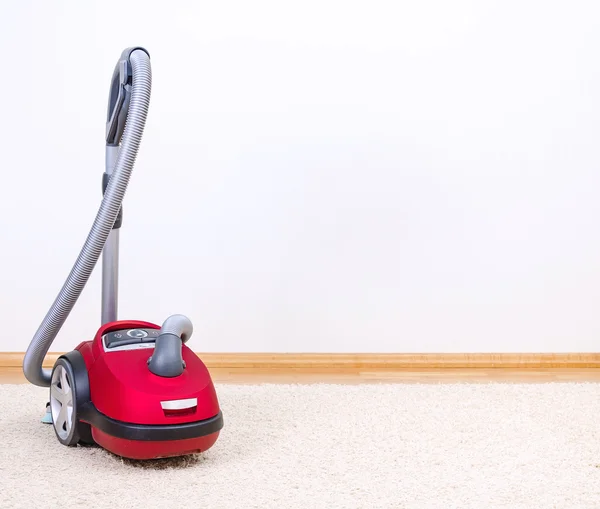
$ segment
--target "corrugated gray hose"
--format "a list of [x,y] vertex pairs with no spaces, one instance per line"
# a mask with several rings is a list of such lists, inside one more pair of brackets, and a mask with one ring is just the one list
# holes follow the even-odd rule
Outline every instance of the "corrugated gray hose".
[[130,59],[132,66],[132,88],[127,120],[123,134],[121,145],[114,171],[105,191],[101,205],[86,241],[68,277],[56,299],[35,334],[27,350],[23,364],[23,371],[28,381],[35,385],[49,388],[51,381],[51,370],[42,368],[44,359],[50,347],[74,306],[87,282],[102,252],[105,243],[117,218],[133,168],[144,130],[151,94],[152,76],[149,56],[143,51],[137,50],[132,52]]

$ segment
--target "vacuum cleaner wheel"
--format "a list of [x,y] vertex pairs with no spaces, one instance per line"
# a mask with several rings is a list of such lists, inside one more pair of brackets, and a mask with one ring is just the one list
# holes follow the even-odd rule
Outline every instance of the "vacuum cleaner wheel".
[[94,443],[89,426],[79,422],[78,413],[77,396],[74,372],[73,367],[67,359],[63,358],[59,358],[56,362],[52,371],[50,391],[50,403],[53,426],[57,437],[60,443],[67,446],[74,446],[81,442],[85,444],[92,444]]

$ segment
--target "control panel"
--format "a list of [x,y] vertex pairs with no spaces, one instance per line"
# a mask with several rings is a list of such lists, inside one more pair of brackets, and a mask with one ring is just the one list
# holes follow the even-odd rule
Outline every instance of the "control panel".
[[160,333],[160,329],[142,328],[132,328],[130,329],[122,329],[109,332],[102,336],[102,344],[106,352],[128,350],[144,348],[154,348],[156,339]]

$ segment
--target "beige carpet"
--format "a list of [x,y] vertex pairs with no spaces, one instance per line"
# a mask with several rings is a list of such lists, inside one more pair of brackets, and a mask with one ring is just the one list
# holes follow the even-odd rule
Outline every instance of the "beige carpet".
[[98,448],[66,448],[56,441],[52,428],[39,422],[47,391],[28,385],[0,385],[0,507],[29,509],[114,508],[263,508],[366,508],[513,508],[600,508],[600,384],[484,385],[407,385],[217,386],[226,422],[221,436],[215,447],[203,456],[143,463],[126,462]]

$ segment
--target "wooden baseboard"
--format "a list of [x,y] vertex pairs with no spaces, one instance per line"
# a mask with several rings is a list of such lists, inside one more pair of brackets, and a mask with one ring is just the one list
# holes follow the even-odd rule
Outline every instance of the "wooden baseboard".
[[[399,354],[383,354],[361,353],[350,354],[290,353],[197,353],[209,369],[250,369],[254,368],[287,370],[294,371],[303,369],[324,372],[340,370],[366,371],[370,370],[387,371],[422,369],[510,368],[514,369],[537,368],[600,368],[600,353],[479,353]],[[0,368],[17,368],[22,366],[24,352],[0,352]],[[49,367],[53,365],[60,353],[48,353],[43,366]]]

